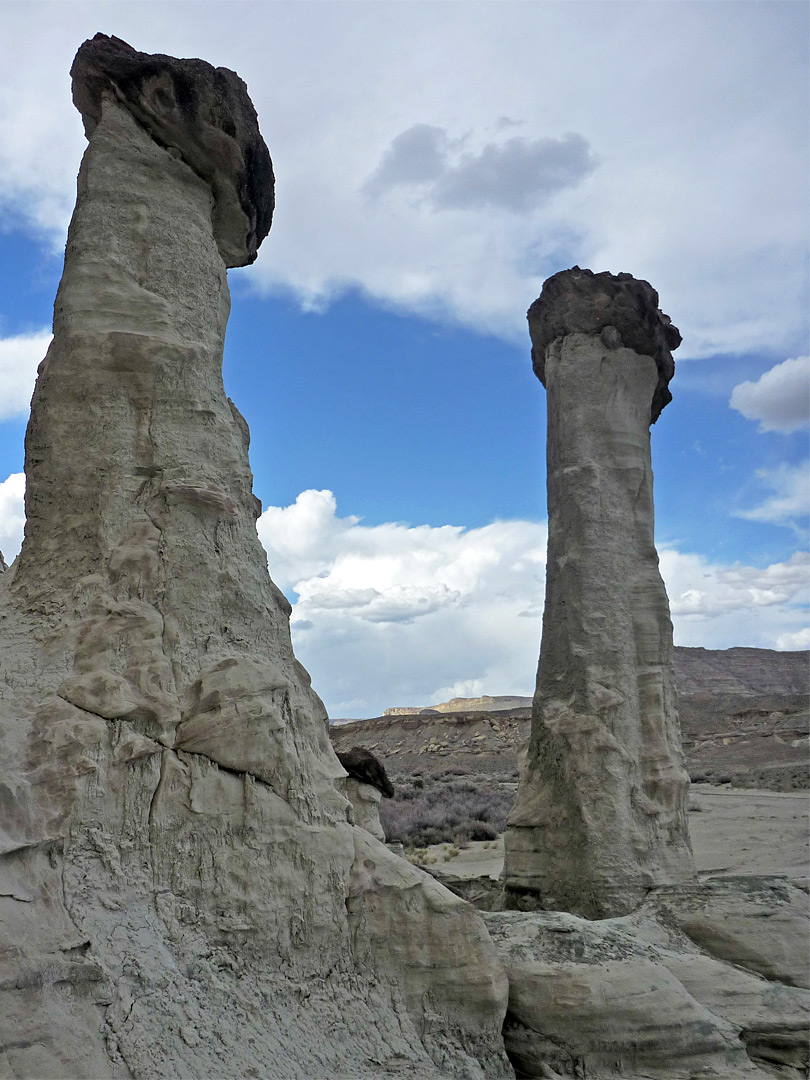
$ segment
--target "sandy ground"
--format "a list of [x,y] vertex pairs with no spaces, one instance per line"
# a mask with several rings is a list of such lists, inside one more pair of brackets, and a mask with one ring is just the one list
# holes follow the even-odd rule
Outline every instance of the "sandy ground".
[[[735,789],[696,784],[691,787],[690,808],[690,830],[698,871],[701,875],[784,874],[790,877],[803,878],[810,876],[810,792],[781,792]],[[467,878],[482,876],[499,877],[503,861],[503,840],[476,842],[450,858],[451,845],[437,845],[428,849],[430,864],[443,871]]]

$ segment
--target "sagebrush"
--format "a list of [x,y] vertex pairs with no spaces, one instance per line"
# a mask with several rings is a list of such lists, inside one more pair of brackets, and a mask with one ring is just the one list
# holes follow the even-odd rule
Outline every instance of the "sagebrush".
[[380,807],[381,822],[388,842],[401,842],[407,847],[420,847],[447,842],[458,844],[481,840],[493,840],[504,831],[514,797],[512,792],[477,784],[470,780],[448,780],[441,778],[418,777],[404,782],[397,780],[395,797],[382,800]]

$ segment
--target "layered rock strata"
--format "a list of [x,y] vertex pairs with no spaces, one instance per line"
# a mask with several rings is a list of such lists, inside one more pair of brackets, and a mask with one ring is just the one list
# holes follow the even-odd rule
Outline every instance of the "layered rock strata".
[[344,773],[329,744],[325,710],[291,651],[288,602],[270,580],[254,523],[261,508],[252,493],[247,424],[223,391],[221,365],[229,302],[226,267],[251,263],[271,221],[272,170],[244,84],[232,71],[140,52],[100,34],[80,49],[73,68],[74,93],[88,136],[54,317],[54,339],[39,373],[26,440],[26,534],[21,555],[0,582],[0,1075],[12,1077],[301,1077],[507,1077],[500,1031],[507,999],[504,971],[477,913],[353,824]]
[[658,296],[649,284],[626,275],[597,274],[575,268],[551,277],[528,312],[534,370],[547,389],[548,417],[547,448],[549,538],[543,635],[528,752],[506,838],[504,878],[507,906],[567,911],[590,917],[621,916],[636,907],[654,886],[691,880],[693,869],[686,815],[687,778],[680,746],[669,610],[653,537],[653,495],[649,428],[671,397],[668,384],[674,370],[671,352],[680,342],[679,332],[658,309]]
[[509,975],[510,1001],[504,1031],[507,1049],[519,1075],[527,1077],[587,1077],[591,1080],[683,1080],[688,1077],[722,1080],[764,1079],[803,1080],[810,1064],[810,999],[807,958],[809,896],[782,878],[733,878],[654,891],[632,915],[595,921],[560,912],[500,912],[484,915],[487,926],[500,951]]

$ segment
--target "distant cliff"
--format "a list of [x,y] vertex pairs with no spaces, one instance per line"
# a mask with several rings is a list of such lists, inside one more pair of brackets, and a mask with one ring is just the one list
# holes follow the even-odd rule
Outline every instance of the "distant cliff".
[[[675,647],[675,665],[679,694],[684,695],[711,693],[746,695],[778,693],[802,693],[810,690],[810,650],[785,652],[758,648],[736,647],[725,650],[713,650],[697,647]],[[530,708],[532,697],[515,695],[462,698],[458,697],[431,706],[402,706],[386,708],[382,716],[399,716],[425,713],[494,712]]]
[[701,648],[675,647],[675,663],[678,688],[681,695],[710,692],[742,694],[803,693],[810,689],[810,651],[783,652],[757,648],[736,647],[725,650],[712,650]]

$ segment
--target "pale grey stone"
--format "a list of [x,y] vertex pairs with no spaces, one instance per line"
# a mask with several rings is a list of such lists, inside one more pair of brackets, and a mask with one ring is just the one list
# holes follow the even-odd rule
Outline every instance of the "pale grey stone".
[[385,834],[380,819],[379,806],[382,796],[379,790],[371,785],[349,778],[346,782],[346,793],[353,807],[355,824],[364,829],[381,842],[385,844]]
[[[0,580],[0,1075],[22,1078],[282,1077],[286,1080],[392,1077],[502,1079],[512,1075],[500,1036],[507,995],[504,970],[476,912],[351,823],[345,775],[329,743],[325,710],[291,651],[288,602],[271,581],[256,530],[246,424],[223,391],[221,365],[229,298],[225,263],[249,262],[259,239],[261,216],[229,138],[253,109],[237,76],[198,62],[145,58],[112,38],[82,48],[74,68],[74,98],[84,110],[88,138],[54,317],[54,340],[39,371],[26,442],[26,533],[21,555]],[[166,146],[167,119],[146,116],[144,99],[158,108],[166,91],[173,136]],[[232,93],[244,95],[240,117],[227,114]],[[249,146],[258,129],[235,141]]]
[[[789,984],[800,963],[807,965],[808,917],[795,889],[778,879],[726,879],[699,886],[674,886],[653,892],[633,915],[594,921],[559,912],[497,912],[483,915],[506,966],[510,985],[510,1001],[504,1031],[508,1052],[520,1075],[531,1077],[587,1077],[593,1080],[683,1080],[687,1077],[802,1080],[807,1075],[810,1044],[810,992]],[[691,934],[696,909],[713,933]],[[770,948],[769,979],[761,977],[762,958]]]
[[507,906],[569,911],[593,917],[623,914],[637,906],[653,886],[690,880],[694,874],[686,814],[688,780],[680,745],[669,607],[654,545],[649,423],[669,397],[667,386],[673,367],[670,351],[681,337],[659,310],[653,288],[626,275],[593,274],[576,268],[551,277],[529,314],[535,369],[547,388],[549,541],[542,645],[528,751],[505,841],[505,893]]

